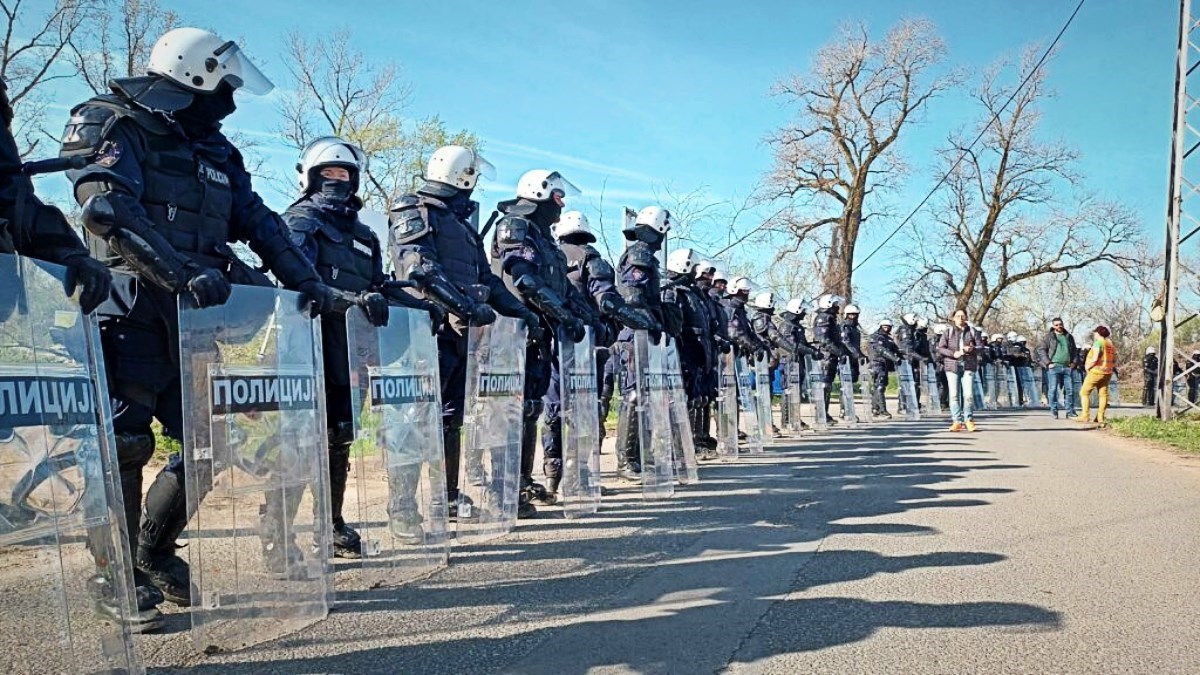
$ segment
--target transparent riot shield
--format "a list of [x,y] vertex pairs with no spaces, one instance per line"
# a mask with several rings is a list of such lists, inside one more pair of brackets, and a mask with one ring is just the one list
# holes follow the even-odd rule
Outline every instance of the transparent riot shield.
[[756,361],[754,365],[755,377],[754,400],[763,438],[776,436],[776,427],[774,423],[772,392],[772,385],[768,360],[764,358]]
[[903,400],[906,419],[910,421],[920,421],[920,415],[916,391],[916,384],[910,361],[903,359],[899,362],[898,375],[900,394]]
[[559,343],[559,362],[563,457],[563,470],[560,491],[564,515],[569,518],[580,517],[596,513],[599,507],[601,482],[598,395],[593,329],[588,328],[585,339],[577,343],[562,338]]
[[387,326],[375,328],[360,308],[352,306],[346,316],[354,441],[351,447],[352,469],[344,504],[344,513],[353,519],[362,541],[360,564],[339,586],[361,589],[402,584],[423,577],[448,565],[449,537],[441,423],[441,402],[437,347],[427,312],[392,306]]
[[1010,408],[1016,408],[1021,407],[1020,392],[1017,383],[1017,373],[1015,367],[1008,365],[1005,369],[1005,381],[1008,394],[1008,404]]
[[1032,368],[1028,366],[1019,366],[1017,369],[1017,374],[1021,379],[1021,389],[1024,395],[1024,399],[1021,404],[1027,408],[1036,408],[1040,407],[1041,395],[1041,387],[1037,385],[1033,373]]
[[999,379],[998,374],[999,368],[995,363],[983,365],[985,375],[986,387],[986,393],[989,409],[996,409],[1000,406],[999,395]]
[[719,355],[718,368],[719,387],[717,401],[717,451],[720,456],[727,459],[736,458],[738,454],[738,390],[735,369],[735,355],[731,352]]
[[925,363],[923,367],[924,373],[924,381],[925,385],[923,394],[926,398],[927,406],[926,410],[934,414],[940,415],[943,411],[941,406],[940,395],[940,391],[937,380],[936,367],[933,363]]
[[132,574],[97,326],[65,295],[64,268],[10,255],[0,255],[0,617],[0,665],[5,673],[138,673],[143,672],[128,629],[133,615]]
[[[1108,385],[1109,391],[1109,403],[1110,407],[1121,406],[1119,382],[1118,381],[1118,374],[1114,371],[1111,377]],[[1182,379],[1178,379],[1173,384],[1173,393],[1179,400],[1186,401],[1186,397]]]
[[847,360],[843,359],[839,361],[839,375],[841,402],[845,423],[852,426],[859,422],[855,397],[855,383],[851,366]]
[[750,367],[745,357],[737,357],[734,362],[740,415],[740,432],[745,434],[748,452],[760,455],[763,451],[763,429],[761,425],[755,394],[750,375]]
[[525,372],[526,328],[519,319],[500,317],[489,326],[469,328],[463,439],[460,467],[458,510],[455,538],[461,543],[477,543],[505,535],[515,527],[518,504]]
[[787,386],[784,390],[784,397],[781,407],[786,416],[785,427],[794,433],[800,433],[803,429],[802,404],[802,391],[806,384],[803,380],[799,361],[793,357],[786,362],[785,378]]
[[983,371],[977,369],[976,376],[972,378],[973,384],[974,408],[978,410],[986,410],[988,406],[986,398],[984,394]]
[[665,347],[665,363],[668,374],[668,395],[670,406],[670,423],[675,480],[681,484],[695,484],[699,482],[698,465],[696,457],[693,433],[689,416],[687,394],[682,375],[681,365],[676,344],[673,341]]
[[827,393],[823,375],[824,370],[823,361],[815,361],[810,356],[806,356],[806,367],[809,381],[810,403],[814,411],[814,427],[819,430],[827,430],[829,425],[825,406]]
[[638,424],[638,435],[642,468],[642,493],[646,498],[664,498],[674,495],[674,465],[672,449],[671,412],[668,384],[669,374],[665,347],[650,340],[646,331],[634,331],[634,364],[637,375],[636,390],[636,408]]
[[238,649],[283,636],[323,619],[328,612],[332,579],[329,561],[332,551],[328,455],[319,321],[308,319],[298,294],[273,288],[235,286],[226,305],[197,310],[187,296],[179,296],[180,366],[184,416],[183,441],[188,509],[192,516],[187,546],[195,605],[191,612],[193,640],[200,651]]

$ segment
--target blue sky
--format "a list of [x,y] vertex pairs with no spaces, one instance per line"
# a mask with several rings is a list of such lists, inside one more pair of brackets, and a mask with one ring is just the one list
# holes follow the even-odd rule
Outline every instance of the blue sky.
[[[642,206],[665,184],[684,192],[704,185],[718,198],[736,199],[750,192],[771,160],[761,138],[789,117],[768,91],[773,80],[806,68],[812,53],[832,36],[841,21],[863,19],[878,34],[902,17],[917,16],[934,20],[949,46],[949,64],[978,69],[1033,42],[1049,42],[1075,5],[1075,0],[862,0],[842,3],[799,1],[756,2],[587,0],[487,2],[318,2],[286,0],[222,3],[187,1],[167,2],[185,19],[238,39],[279,85],[286,83],[279,55],[288,29],[319,36],[347,26],[370,58],[400,62],[413,90],[411,116],[440,115],[450,128],[467,128],[483,136],[486,156],[500,169],[493,200],[527,168],[557,168],[587,192],[580,205],[590,208],[607,180],[606,223],[613,228],[621,205]],[[1126,201],[1143,216],[1151,240],[1160,242],[1165,206],[1178,3],[1171,0],[1088,0],[1049,68],[1049,82],[1059,96],[1045,104],[1044,131],[1081,149],[1081,170],[1094,190]],[[932,184],[931,155],[950,129],[970,123],[977,115],[959,95],[936,101],[925,121],[909,131],[900,148],[913,172],[892,200],[899,218],[906,214]],[[269,145],[275,116],[269,100],[245,101],[229,125],[262,135]],[[895,251],[886,249],[861,271],[856,279],[867,288],[886,283]],[[294,162],[293,151],[277,148],[267,155],[282,174]],[[898,221],[881,221],[859,246],[864,252]],[[80,90],[63,84],[54,97],[64,107],[78,101]],[[267,195],[274,207],[287,205],[283,195]],[[742,251],[751,258],[769,253]]]

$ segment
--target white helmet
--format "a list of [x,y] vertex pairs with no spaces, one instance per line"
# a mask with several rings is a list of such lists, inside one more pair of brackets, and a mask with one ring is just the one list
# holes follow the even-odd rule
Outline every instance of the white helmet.
[[1018,335],[1015,331],[1011,331],[1006,334],[1006,338],[1010,341],[1015,341],[1018,336]]
[[351,179],[356,191],[359,178],[366,170],[368,165],[367,157],[360,147],[335,136],[324,136],[311,141],[305,146],[295,167],[299,175],[299,184],[302,191],[307,192],[318,170],[325,167],[342,167],[354,170],[358,174]]
[[904,314],[902,318],[904,322],[909,325],[916,325],[918,321],[918,316],[912,312]]
[[556,171],[550,171],[542,169],[535,169],[527,172],[520,177],[517,186],[517,196],[521,198],[536,202],[544,202],[550,199],[557,192],[560,200],[566,197],[572,197],[580,194],[580,190]]
[[680,274],[687,274],[692,268],[695,263],[694,251],[690,248],[679,248],[669,253],[667,260],[666,267],[669,272]]
[[706,274],[715,273],[716,268],[715,264],[710,261],[702,260],[695,264],[693,269],[694,275],[698,278]]
[[1027,342],[1027,339],[1022,335],[1018,335],[1015,340],[1018,344],[1023,344]]
[[497,173],[494,166],[472,149],[455,145],[448,145],[440,148],[431,155],[427,165],[424,177],[426,180],[438,182],[464,190],[473,190],[481,176],[493,181]]
[[842,302],[842,298],[835,294],[831,294],[827,293],[822,295],[817,298],[816,303],[817,308],[823,310],[828,310]]
[[844,315],[851,315],[849,314],[859,315],[860,311],[858,307],[854,304],[849,304],[844,307],[843,312]]
[[664,235],[671,228],[671,215],[669,211],[659,206],[648,206],[641,209],[638,213],[635,222],[635,226],[641,226],[648,227]]
[[1001,341],[1003,340],[1005,336],[1000,333],[996,333],[991,336],[991,341]]
[[744,292],[748,294],[752,290],[753,286],[752,282],[746,277],[738,277],[728,285],[727,294],[731,296]]
[[799,298],[792,298],[787,303],[785,307],[786,312],[799,316],[803,315],[806,311],[806,304],[804,300]]
[[570,235],[577,234],[584,235],[589,242],[595,242],[596,238],[590,229],[589,221],[585,215],[578,211],[569,211],[562,214],[559,221],[550,227],[552,232],[558,240]]
[[221,82],[227,82],[235,89],[243,89],[252,94],[260,95],[268,93],[274,86],[257,67],[250,62],[235,42],[223,40],[213,33],[198,28],[184,27],[171,30],[160,37],[151,50],[147,72],[164,77],[191,91],[203,93],[215,92]]
[[938,323],[933,326],[933,330],[935,334],[940,336],[945,333],[948,328],[948,325],[943,323]]
[[916,323],[917,329],[927,329],[929,324],[927,318],[918,318]]
[[756,308],[765,310],[769,309],[774,310],[774,294],[769,291],[765,291],[756,295],[751,304]]
[[728,282],[728,277],[724,269],[718,266],[714,266],[713,277],[713,282],[722,281]]
[[1146,353],[1147,355],[1156,354],[1157,352],[1156,348],[1152,346],[1151,346],[1146,349]]
[[889,319],[884,319],[879,323],[879,327],[882,328],[884,327],[891,328],[893,327],[893,322]]

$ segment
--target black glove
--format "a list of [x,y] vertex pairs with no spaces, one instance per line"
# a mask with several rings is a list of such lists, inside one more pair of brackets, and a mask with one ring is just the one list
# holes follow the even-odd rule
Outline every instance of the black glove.
[[111,273],[105,265],[96,260],[84,255],[73,257],[66,262],[65,290],[68,296],[73,296],[77,288],[81,288],[79,300],[81,310],[86,314],[90,314],[103,302],[108,299],[112,285]]
[[331,289],[322,282],[310,279],[300,283],[295,290],[301,294],[301,308],[309,304],[308,314],[311,319],[320,315],[333,311],[335,302],[335,298]]
[[467,317],[471,326],[476,327],[480,327],[489,325],[495,321],[497,317],[495,312],[489,305],[482,303],[475,303],[470,309]]
[[864,366],[868,365],[869,361],[869,359],[865,356],[860,356],[859,359],[860,366]]
[[718,340],[717,345],[718,351],[722,354],[729,354],[732,348],[731,344],[727,341],[723,340]]
[[389,318],[389,305],[387,299],[381,294],[377,292],[365,292],[360,294],[357,299],[357,304],[364,310],[370,323],[377,327],[382,327],[387,326]]
[[198,307],[203,308],[221,305],[227,301],[232,291],[232,286],[226,277],[218,270],[211,268],[203,268],[189,279],[186,285],[187,290],[192,294]]
[[542,326],[539,316],[532,312],[527,312],[522,318],[527,331],[527,340],[531,342],[541,342],[545,340],[545,331]]
[[571,319],[563,323],[563,328],[568,338],[573,342],[579,342],[585,339],[586,335],[586,328],[582,321],[575,319]]
[[660,330],[648,330],[648,336],[653,344],[658,344],[661,342],[663,334]]
[[447,312],[437,304],[433,302],[426,302],[420,307],[430,315],[432,332],[436,334],[445,321],[447,316]]

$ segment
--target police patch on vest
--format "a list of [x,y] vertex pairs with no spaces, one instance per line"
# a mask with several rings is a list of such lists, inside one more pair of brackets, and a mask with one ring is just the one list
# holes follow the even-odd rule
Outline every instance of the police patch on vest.
[[41,375],[0,376],[0,428],[10,428],[52,425],[95,424],[97,420],[95,401],[90,380],[82,374],[51,376]]
[[373,255],[373,251],[372,247],[358,240],[354,240],[353,245],[354,249],[366,255],[371,256]]
[[421,402],[430,402],[435,401],[437,392],[432,377],[428,375],[396,374],[390,374],[378,372],[372,372],[369,376],[369,389],[371,397],[372,408],[378,409],[386,405],[400,405]]
[[199,174],[201,179],[211,183],[215,183],[226,187],[230,187],[230,180],[227,174],[204,164],[200,164]]
[[523,379],[520,373],[500,372],[480,372],[478,376],[477,390],[479,397],[498,397],[519,395],[523,389]]
[[315,379],[310,375],[251,374],[214,374],[209,377],[209,399],[211,414],[215,417],[228,414],[315,409]]
[[110,168],[116,164],[120,159],[123,153],[122,147],[119,142],[110,140],[105,142],[100,148],[96,156],[95,163],[106,168]]

